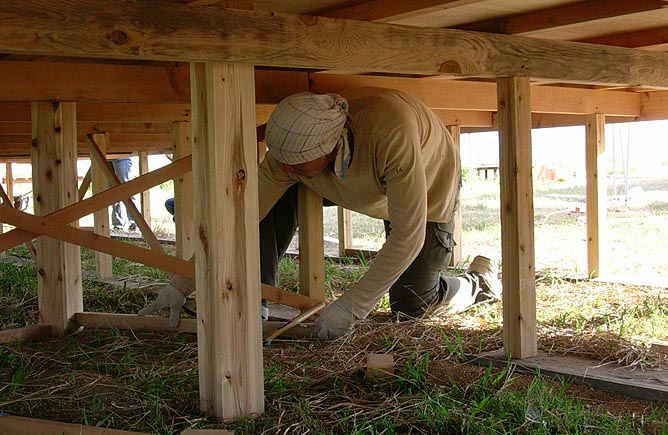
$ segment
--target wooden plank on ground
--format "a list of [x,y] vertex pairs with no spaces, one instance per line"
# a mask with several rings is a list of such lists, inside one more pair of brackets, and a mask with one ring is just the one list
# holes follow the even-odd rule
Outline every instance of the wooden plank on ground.
[[36,434],[43,435],[153,435],[151,434],[112,429],[99,427],[87,426],[77,424],[65,423],[54,421],[7,415],[0,415],[0,434],[13,435],[32,435]]
[[260,284],[258,216],[258,174],[253,65],[201,63],[192,63],[191,71],[193,126],[193,176],[195,212],[194,219],[197,235],[195,247],[196,266],[198,329],[198,361],[201,411],[225,419],[264,412],[263,363],[261,336],[260,293],[252,290]]
[[534,221],[532,177],[530,91],[528,78],[511,77],[497,80],[499,107],[501,221],[502,250],[503,318],[504,348],[509,355],[515,358],[533,357],[537,351],[536,293],[535,288]]
[[[76,130],[76,104],[71,102],[33,102],[31,106],[32,110],[32,143],[31,150],[34,208],[36,217],[56,212],[78,201]],[[75,313],[83,310],[82,280],[80,247],[54,239],[42,237],[37,241],[38,299],[40,323],[52,326],[53,335],[63,335],[69,328],[70,320]],[[0,207],[0,212],[22,213],[8,207]],[[7,233],[3,237],[11,235]]]
[[605,114],[593,114],[586,117],[586,156],[585,160],[586,166],[586,203],[588,275],[593,278],[606,274],[607,262],[607,169],[605,146]]
[[0,331],[0,344],[15,341],[42,340],[51,337],[51,327],[46,325],[35,325],[26,327]]
[[498,367],[506,367],[509,363],[522,370],[535,374],[538,369],[541,374],[553,377],[564,377],[584,382],[606,391],[619,393],[646,400],[668,400],[668,369],[640,369],[636,367],[628,367],[568,356],[550,355],[540,352],[536,356],[520,359],[508,359],[503,351],[499,350],[471,356],[471,363],[486,365],[490,363]]
[[[179,324],[176,328],[169,327],[167,317],[155,315],[141,316],[130,314],[104,313],[88,312],[82,312],[75,314],[74,319],[77,325],[92,328],[108,329],[112,328],[139,331],[177,332],[197,334],[197,320],[193,318],[181,318]],[[304,323],[284,332],[280,337],[295,339],[307,339],[312,338],[313,327],[311,323]],[[287,322],[275,321],[262,321],[262,333],[267,334],[285,325]],[[275,341],[282,339],[278,338]]]
[[298,213],[299,235],[299,276],[301,293],[315,300],[325,302],[324,275],[324,251],[322,198],[303,184],[298,184]]

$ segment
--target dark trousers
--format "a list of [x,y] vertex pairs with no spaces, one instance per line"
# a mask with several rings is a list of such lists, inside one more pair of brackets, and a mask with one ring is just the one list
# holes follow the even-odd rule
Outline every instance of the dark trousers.
[[[418,256],[390,289],[390,303],[393,311],[413,317],[421,315],[431,306],[441,302],[448,286],[439,274],[449,263],[453,247],[455,244],[452,236],[453,224],[427,222],[424,244]],[[284,194],[260,224],[261,282],[276,286],[278,279],[278,263],[288,249],[297,227],[297,187],[295,184]],[[385,220],[385,228],[387,236],[391,232],[390,223]],[[334,205],[326,199],[324,205]]]

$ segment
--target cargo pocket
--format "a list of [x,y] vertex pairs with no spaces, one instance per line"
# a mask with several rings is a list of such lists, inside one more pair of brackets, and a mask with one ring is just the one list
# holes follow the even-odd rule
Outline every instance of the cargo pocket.
[[444,223],[427,222],[427,227],[426,242],[424,248],[423,257],[427,268],[433,271],[439,271],[444,269],[448,266],[455,243],[452,233],[447,232],[448,224]]

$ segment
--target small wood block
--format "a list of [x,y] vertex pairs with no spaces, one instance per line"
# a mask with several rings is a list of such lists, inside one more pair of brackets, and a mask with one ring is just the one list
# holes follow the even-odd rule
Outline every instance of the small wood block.
[[668,341],[654,340],[650,342],[650,349],[659,352],[668,354]]
[[392,376],[394,373],[394,363],[393,354],[377,354],[371,353],[367,355],[366,362],[367,376],[370,378],[380,378]]

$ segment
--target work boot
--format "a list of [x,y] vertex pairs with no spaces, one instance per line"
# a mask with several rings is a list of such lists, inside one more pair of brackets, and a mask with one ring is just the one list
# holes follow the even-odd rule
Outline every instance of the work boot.
[[478,282],[480,288],[480,292],[476,297],[475,303],[500,301],[502,292],[502,285],[498,277],[498,267],[495,262],[486,257],[478,255],[474,258],[465,273],[474,277]]

